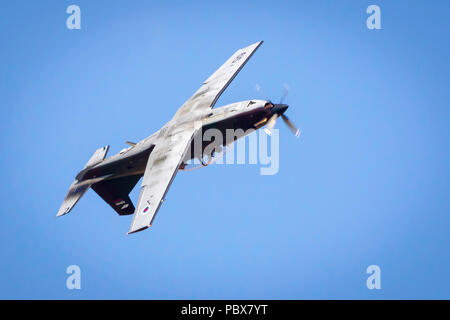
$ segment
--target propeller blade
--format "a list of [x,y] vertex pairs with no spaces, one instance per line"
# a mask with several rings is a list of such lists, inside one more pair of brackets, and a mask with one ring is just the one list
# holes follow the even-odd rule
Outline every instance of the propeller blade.
[[287,84],[286,83],[283,87],[283,92],[279,103],[282,104],[287,95],[289,91],[289,88]]
[[256,91],[262,95],[267,101],[271,101],[270,100],[266,94],[265,93],[261,86],[258,84],[256,84],[255,89],[256,87]]
[[286,124],[294,134],[297,137],[301,136],[300,135],[300,129],[299,129],[290,121],[288,117],[283,114],[281,116],[284,121]]
[[271,132],[276,123],[278,116],[277,114],[274,114],[268,121],[264,130],[270,137],[271,133]]

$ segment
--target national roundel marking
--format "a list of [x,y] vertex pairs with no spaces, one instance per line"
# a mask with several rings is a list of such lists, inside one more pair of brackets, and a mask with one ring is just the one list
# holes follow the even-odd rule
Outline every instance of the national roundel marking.
[[142,214],[143,215],[144,215],[148,213],[149,211],[149,206],[147,206],[143,209]]

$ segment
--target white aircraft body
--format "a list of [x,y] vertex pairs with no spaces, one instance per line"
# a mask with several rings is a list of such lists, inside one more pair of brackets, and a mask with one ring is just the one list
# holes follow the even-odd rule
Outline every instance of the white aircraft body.
[[[198,91],[181,106],[172,119],[156,132],[138,143],[126,142],[131,146],[117,154],[105,159],[109,146],[96,150],[83,169],[79,172],[59,210],[57,217],[67,214],[90,187],[98,194],[120,215],[134,214],[129,233],[138,232],[150,227],[178,170],[184,169],[188,161],[195,158],[203,160],[205,148],[212,142],[202,142],[200,149],[194,146],[197,137],[201,137],[203,132],[208,129],[218,129],[225,135],[226,129],[241,130],[247,134],[253,129],[258,129],[266,125],[269,134],[277,119],[280,115],[297,137],[300,132],[284,114],[288,106],[284,104],[276,104],[263,100],[248,100],[213,109],[216,101],[260,45],[261,41],[237,51],[215,72],[204,82]],[[143,178],[139,197],[136,208],[129,197],[130,192],[141,178]],[[235,141],[224,141],[224,146]],[[210,164],[202,162],[204,166]],[[213,154],[207,154],[211,158]]]

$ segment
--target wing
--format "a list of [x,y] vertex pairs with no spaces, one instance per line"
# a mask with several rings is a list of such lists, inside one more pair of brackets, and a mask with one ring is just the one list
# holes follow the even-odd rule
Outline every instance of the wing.
[[217,70],[212,74],[194,94],[191,98],[189,98],[177,112],[174,118],[181,117],[188,115],[192,116],[197,114],[206,112],[214,106],[217,100],[246,63],[257,49],[264,41],[260,41],[249,46],[238,50]]
[[171,122],[172,126],[168,128],[163,128],[154,148],[149,157],[143,179],[141,191],[129,233],[141,231],[151,226],[153,220],[162,203],[170,185],[173,180],[197,130],[195,121],[190,121],[207,112],[215,105],[216,101],[260,45],[261,41],[237,51],[217,70],[206,80],[197,92],[182,105],[175,115]]
[[130,229],[128,234],[141,231],[151,226],[153,220],[166,194],[191,143],[192,138],[197,130],[192,126],[185,126],[174,127],[157,140],[155,147],[149,157],[144,175],[140,194],[137,206]]

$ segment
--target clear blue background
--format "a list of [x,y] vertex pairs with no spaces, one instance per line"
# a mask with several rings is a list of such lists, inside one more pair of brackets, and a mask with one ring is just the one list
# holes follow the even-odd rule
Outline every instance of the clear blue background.
[[[212,299],[337,299],[450,298],[449,175],[449,16],[449,1],[297,1],[167,2],[152,5],[147,1],[0,1],[0,73],[1,149],[0,298],[41,298],[76,299],[87,298]],[[151,229],[131,236],[126,236],[132,217],[120,217],[90,190],[67,217],[54,217],[72,181],[96,148],[111,143],[111,154],[125,147],[124,140],[137,141],[148,136],[170,119],[182,103],[237,49],[260,40],[266,41],[218,102],[217,106],[241,100],[264,97],[254,90],[257,82],[276,102],[285,82],[290,86],[288,114],[304,132],[298,141],[280,121],[280,171],[275,176],[261,176],[257,165],[216,166],[192,172],[179,172]],[[82,7],[82,30],[66,29],[66,7],[72,3]],[[66,290],[66,268],[73,263],[82,269],[82,290]],[[382,30],[366,29],[366,7],[372,3],[381,6]],[[366,289],[366,268],[374,263],[382,269],[381,291]],[[138,188],[131,193],[136,202]]]

